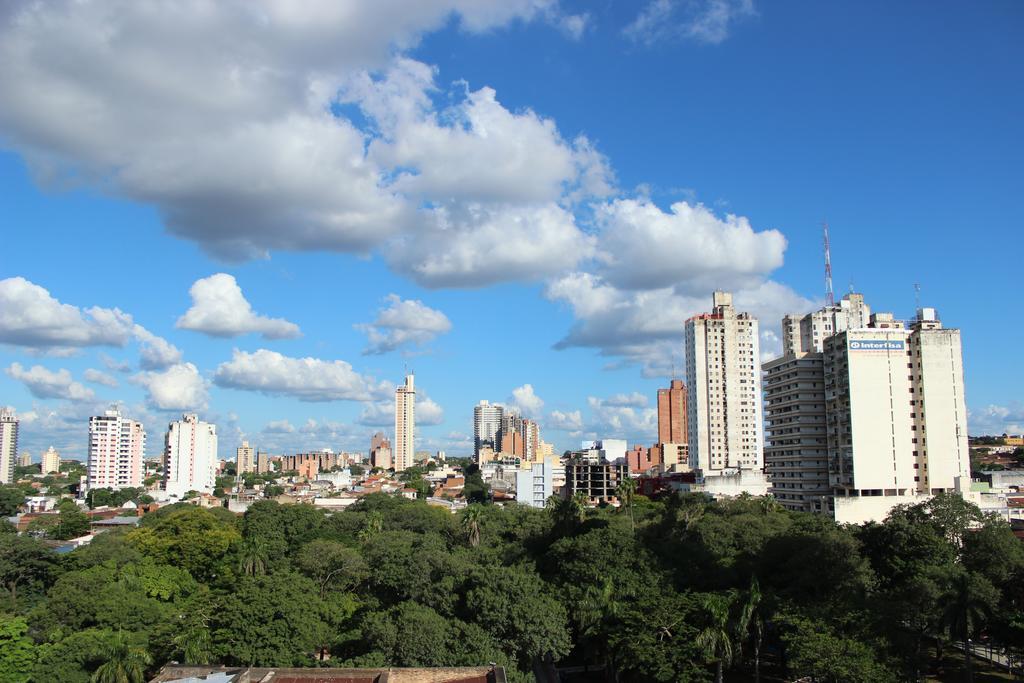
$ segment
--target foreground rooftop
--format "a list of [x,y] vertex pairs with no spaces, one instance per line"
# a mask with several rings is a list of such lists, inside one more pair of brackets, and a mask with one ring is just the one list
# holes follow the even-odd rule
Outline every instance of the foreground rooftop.
[[150,683],[506,683],[504,668],[494,666],[472,667],[353,669],[333,668],[275,668],[221,667],[178,665],[166,665]]

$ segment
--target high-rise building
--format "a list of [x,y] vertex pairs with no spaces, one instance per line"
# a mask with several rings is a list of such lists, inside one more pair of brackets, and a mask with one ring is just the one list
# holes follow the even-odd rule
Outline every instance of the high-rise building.
[[684,443],[687,439],[687,417],[686,408],[687,402],[686,387],[682,380],[672,379],[668,388],[657,389],[658,429],[658,443]]
[[834,495],[834,516],[838,522],[860,523],[884,518],[894,505],[917,502],[938,493],[953,492],[970,495],[970,472],[960,330],[943,328],[934,309],[921,308],[909,330],[888,314],[873,314],[868,328],[846,331],[824,340],[825,417],[827,426],[829,479]]
[[748,313],[736,313],[731,294],[715,291],[712,312],[695,316],[686,321],[685,330],[687,363],[687,440],[691,467],[698,472],[698,488],[713,494],[737,494],[743,492],[759,495],[767,493],[767,483],[763,476],[763,469],[758,321]]
[[0,410],[0,483],[5,484],[13,483],[18,439],[19,421],[13,408],[5,407]]
[[109,488],[116,489],[141,486],[144,478],[145,429],[141,422],[123,417],[119,409],[110,409],[100,416],[94,416],[89,419],[89,439],[87,452],[88,488]]
[[843,297],[841,301],[831,306],[826,306],[814,312],[803,315],[786,315],[782,322],[783,344],[783,355],[801,356],[807,353],[822,353],[824,340],[829,337],[849,329],[860,329],[868,326],[871,313],[870,307],[864,302],[863,295],[851,292]]
[[385,470],[390,469],[394,466],[391,443],[382,432],[376,432],[371,439],[369,460],[372,467],[378,467]]
[[522,440],[524,419],[518,414],[510,411],[503,411],[501,418],[501,425],[498,436],[497,450],[503,453],[513,454],[516,450],[515,442]]
[[802,316],[789,314],[782,319],[783,355],[763,364],[766,419],[765,470],[771,486],[770,492],[786,509],[813,512],[832,512],[832,499],[828,471],[828,446],[826,437],[824,372],[822,351],[827,338],[844,331],[868,327],[870,311],[861,294],[849,293],[836,304]]
[[250,445],[248,441],[243,441],[240,447],[236,448],[236,472],[238,475],[249,472],[256,472],[255,450]]
[[256,457],[256,467],[255,471],[258,473],[266,473],[270,471],[271,467],[269,454],[258,450]]
[[32,457],[30,451],[21,451],[18,455],[17,463],[19,467],[27,467],[31,466],[32,462]]
[[481,400],[474,408],[474,459],[479,461],[479,449],[485,444],[495,450],[499,446],[498,439],[501,428],[504,411],[502,406],[492,404],[486,400]]
[[60,472],[61,459],[58,451],[51,445],[43,454],[41,462],[41,473],[45,475],[51,473]]
[[526,461],[536,462],[540,460],[537,453],[540,440],[540,433],[539,424],[534,420],[524,418],[522,427],[524,450],[524,457]]
[[218,464],[216,426],[198,419],[197,414],[183,414],[182,419],[169,423],[165,441],[163,487],[168,494],[180,498],[190,491],[212,494],[215,484],[216,469]]
[[394,456],[394,468],[397,473],[403,471],[413,464],[415,449],[415,398],[414,375],[410,373],[406,375],[404,385],[397,388],[395,394],[395,440],[393,452]]

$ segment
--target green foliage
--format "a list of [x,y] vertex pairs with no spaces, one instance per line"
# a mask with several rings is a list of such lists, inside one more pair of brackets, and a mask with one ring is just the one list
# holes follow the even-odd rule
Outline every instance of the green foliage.
[[717,503],[697,494],[649,501],[622,488],[622,508],[589,509],[580,498],[554,502],[547,510],[476,503],[457,515],[397,496],[371,494],[343,512],[328,514],[313,506],[259,501],[243,517],[180,503],[143,516],[139,528],[101,533],[87,546],[59,556],[43,541],[9,532],[0,538],[0,680],[135,681],[169,661],[234,665],[459,666],[495,662],[507,667],[510,681],[526,681],[538,661],[589,668],[589,678],[622,681],[796,680],[804,676],[817,682],[922,680],[931,668],[930,644],[985,636],[997,646],[1024,648],[1024,549],[1005,522],[950,496],[895,510],[885,522],[841,528],[824,518],[784,512],[769,498],[742,497]]
[[0,683],[29,683],[37,656],[37,649],[31,638],[27,637],[28,625],[24,619],[19,617],[12,617],[0,614]]
[[144,493],[146,489],[140,488],[129,488],[131,487],[116,490],[109,488],[90,489],[86,496],[86,501],[89,508],[93,509],[104,506],[117,508],[122,506],[129,501],[137,501]]
[[790,617],[779,620],[784,632],[782,639],[785,646],[792,670],[799,676],[812,676],[814,681],[824,683],[884,683],[897,680],[894,673],[879,660],[877,654],[881,649],[877,643],[866,642],[839,634],[820,621],[802,617]]
[[144,517],[139,528],[128,533],[128,541],[141,553],[159,563],[180,567],[200,581],[210,581],[224,565],[226,556],[239,544],[241,537],[234,525],[223,521],[210,511],[191,505],[185,504],[173,506]]
[[25,499],[26,495],[20,486],[14,485],[8,485],[4,484],[0,486],[0,517],[7,517],[16,515]]

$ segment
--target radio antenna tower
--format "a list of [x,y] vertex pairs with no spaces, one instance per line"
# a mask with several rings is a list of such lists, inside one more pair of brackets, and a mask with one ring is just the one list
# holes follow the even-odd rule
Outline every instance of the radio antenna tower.
[[829,227],[827,222],[823,222],[824,259],[825,273],[825,305],[830,307],[834,305],[834,296],[830,255],[830,250]]

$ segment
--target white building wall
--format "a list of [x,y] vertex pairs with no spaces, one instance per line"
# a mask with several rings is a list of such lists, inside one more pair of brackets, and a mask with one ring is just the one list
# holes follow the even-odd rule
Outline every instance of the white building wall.
[[14,483],[14,470],[16,463],[19,423],[13,408],[3,408],[0,412],[0,483],[5,484]]
[[181,498],[190,491],[205,493],[212,493],[215,485],[218,443],[215,425],[201,421],[195,414],[184,414],[182,419],[169,424],[165,442],[164,469],[164,488],[168,495]]
[[536,508],[545,508],[548,499],[554,494],[554,464],[551,459],[546,461],[533,463],[530,469],[526,470],[521,469],[516,471],[516,502]]
[[966,489],[970,481],[970,468],[960,331],[955,329],[923,328],[912,332],[911,339],[915,376],[917,442],[920,488],[925,493],[936,493],[957,488],[959,480]]

